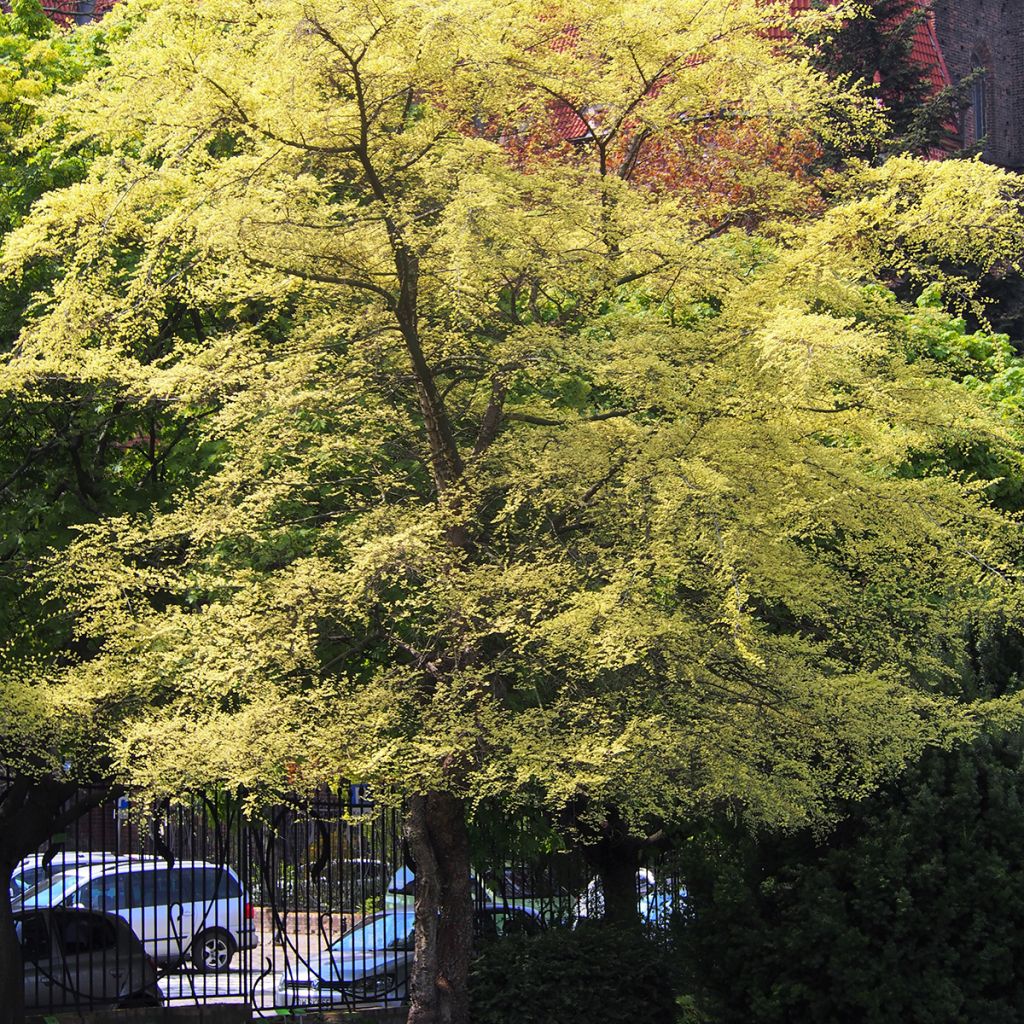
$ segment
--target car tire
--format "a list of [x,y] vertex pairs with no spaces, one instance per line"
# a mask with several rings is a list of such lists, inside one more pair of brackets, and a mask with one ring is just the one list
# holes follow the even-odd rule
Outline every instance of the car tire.
[[384,974],[373,976],[374,987],[373,991],[369,991],[364,978],[360,988],[352,990],[351,995],[356,1003],[374,1003],[388,999],[393,999],[396,992],[400,986],[400,980],[395,973],[388,972]]
[[222,971],[227,969],[236,951],[236,944],[230,934],[222,929],[211,929],[203,932],[194,938],[191,949],[193,966],[197,971],[204,972]]
[[116,1006],[117,1009],[150,1008],[158,1007],[162,1005],[162,1001],[154,994],[147,992],[143,992],[134,994],[119,1002]]

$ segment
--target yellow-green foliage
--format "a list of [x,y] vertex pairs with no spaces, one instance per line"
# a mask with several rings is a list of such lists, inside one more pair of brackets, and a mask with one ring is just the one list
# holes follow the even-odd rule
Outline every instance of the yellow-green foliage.
[[[602,142],[615,133],[655,139],[689,117],[767,119],[821,135],[838,104],[869,134],[876,108],[809,69],[793,36],[785,45],[766,31],[789,17],[764,0],[643,2],[423,0],[132,0],[133,29],[112,49],[112,66],[61,102],[62,113],[106,150],[85,182],[48,195],[7,243],[2,264],[11,276],[45,256],[63,269],[0,375],[3,393],[29,392],[54,376],[126,401],[215,408],[193,435],[219,452],[207,480],[169,505],[96,523],[49,563],[42,576],[75,611],[87,656],[65,667],[37,665],[20,687],[128,709],[103,734],[126,777],[163,792],[215,778],[254,789],[347,776],[398,790],[447,789],[476,798],[613,801],[629,815],[682,816],[713,800],[739,803],[757,819],[790,825],[826,814],[832,797],[856,797],[932,743],[955,740],[981,712],[955,699],[959,633],[966,617],[1018,603],[1018,526],[989,503],[988,484],[920,460],[969,441],[1013,454],[1010,428],[982,397],[916,350],[905,311],[879,283],[898,275],[933,280],[944,263],[1018,258],[1022,224],[1012,196],[1018,179],[978,163],[854,165],[833,183],[832,204],[819,216],[778,213],[757,238],[725,223],[710,233],[693,195],[638,188],[602,169]],[[569,159],[514,160],[507,133],[542,126],[554,94],[592,113],[598,140]],[[170,302],[232,309],[207,335],[152,361],[146,345]],[[426,380],[436,383],[453,445],[432,434]]]

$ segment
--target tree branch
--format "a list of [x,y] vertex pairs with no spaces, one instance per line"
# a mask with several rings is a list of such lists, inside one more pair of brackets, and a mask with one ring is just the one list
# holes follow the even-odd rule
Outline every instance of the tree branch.
[[504,413],[504,419],[534,425],[556,427],[570,425],[576,423],[597,422],[630,415],[635,410],[617,409],[578,418],[558,420],[526,413],[512,412]]

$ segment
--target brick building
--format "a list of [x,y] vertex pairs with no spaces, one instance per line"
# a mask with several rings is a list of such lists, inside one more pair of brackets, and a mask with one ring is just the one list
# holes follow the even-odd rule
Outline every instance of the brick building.
[[[916,0],[923,6],[931,5],[932,15],[915,40],[914,53],[937,87],[966,78],[975,68],[985,69],[972,88],[972,105],[962,118],[956,145],[971,146],[984,137],[984,158],[993,163],[1024,171],[1024,0]],[[103,15],[117,0],[43,0],[43,7],[58,21],[81,23]],[[811,6],[811,0],[791,0],[796,11]]]
[[117,0],[41,0],[41,4],[45,12],[54,20],[63,24],[75,23],[83,24],[100,17],[113,7]]
[[985,138],[984,157],[991,162],[1018,170],[1024,170],[1024,0],[933,0],[933,15],[936,32],[949,73],[954,81],[960,81],[977,68],[984,68],[984,73],[972,87],[972,106],[965,114],[960,125],[961,143],[970,146]]

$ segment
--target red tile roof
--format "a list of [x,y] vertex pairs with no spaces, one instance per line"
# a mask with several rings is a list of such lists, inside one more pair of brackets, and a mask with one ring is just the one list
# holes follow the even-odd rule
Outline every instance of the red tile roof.
[[89,21],[100,17],[112,9],[117,0],[42,0],[42,8],[47,15],[59,24],[73,24],[78,21]]
[[[927,16],[916,29],[912,45],[911,56],[914,62],[925,70],[934,87],[939,90],[951,84],[952,80],[944,59],[937,37],[931,7],[931,0],[913,0],[914,6],[927,11]],[[793,13],[811,9],[814,0],[791,0]]]
[[[916,27],[911,52],[912,60],[923,69],[937,92],[952,83],[952,79],[945,62],[936,33],[930,0],[913,0],[916,5],[927,10],[928,16]],[[571,107],[563,102],[556,102],[553,106],[553,128],[557,136],[569,142],[585,138],[589,132],[588,126]],[[558,51],[572,47],[576,33],[574,29],[569,28],[553,44]],[[794,13],[811,9],[813,0],[791,0],[791,8]]]

